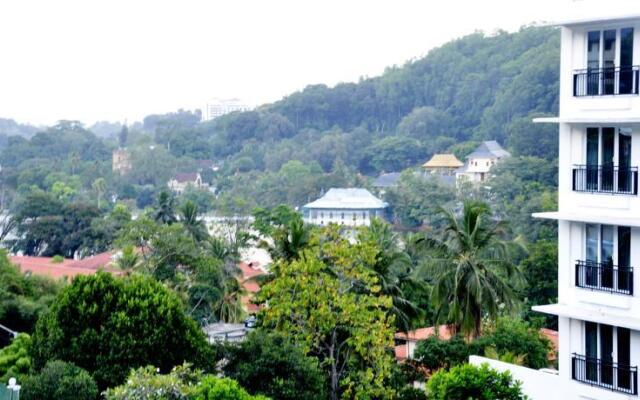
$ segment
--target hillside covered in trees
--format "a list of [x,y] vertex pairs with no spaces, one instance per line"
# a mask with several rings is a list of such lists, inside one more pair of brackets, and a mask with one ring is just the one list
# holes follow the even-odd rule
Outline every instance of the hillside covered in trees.
[[[221,165],[221,170],[207,177],[217,189],[217,195],[190,194],[205,209],[215,209],[222,213],[245,213],[257,206],[272,206],[282,203],[299,206],[331,186],[366,185],[369,177],[384,171],[400,171],[425,161],[435,152],[452,151],[462,158],[482,140],[497,139],[515,155],[555,160],[557,151],[556,127],[534,126],[530,121],[533,116],[556,114],[558,105],[559,33],[553,28],[526,27],[515,33],[499,32],[492,35],[477,33],[453,41],[429,52],[426,56],[389,69],[381,76],[335,86],[312,85],[277,102],[259,107],[254,111],[229,114],[209,122],[200,122],[200,112],[183,111],[149,116],[118,137],[119,124],[102,122],[88,129],[70,120],[35,133],[28,127],[7,123],[0,124],[0,141],[4,206],[15,204],[20,195],[34,190],[57,191],[75,199],[114,198],[143,207],[149,205],[154,195],[175,172],[193,172],[199,159],[210,159]],[[122,176],[111,173],[111,151],[120,144],[131,152],[133,170]],[[102,177],[107,185],[98,191],[94,182]]]

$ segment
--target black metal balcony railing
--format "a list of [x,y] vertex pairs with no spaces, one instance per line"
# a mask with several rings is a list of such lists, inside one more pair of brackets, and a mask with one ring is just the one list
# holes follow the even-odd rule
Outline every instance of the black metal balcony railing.
[[584,383],[618,392],[634,395],[637,395],[637,367],[633,367],[616,363],[604,361],[600,359],[583,356],[573,353],[572,356],[572,379]]
[[591,261],[576,261],[575,276],[575,283],[577,287],[586,288],[599,291],[629,295],[633,295],[633,267],[618,266],[607,263],[599,263]]
[[605,166],[595,165],[576,165],[573,170],[573,190],[581,192],[603,193],[612,194],[637,195],[638,191],[638,167],[632,167]]
[[585,96],[616,95],[631,94],[638,95],[638,83],[640,66],[630,66],[626,67],[592,68],[574,71],[573,79],[574,89],[574,96],[578,97]]

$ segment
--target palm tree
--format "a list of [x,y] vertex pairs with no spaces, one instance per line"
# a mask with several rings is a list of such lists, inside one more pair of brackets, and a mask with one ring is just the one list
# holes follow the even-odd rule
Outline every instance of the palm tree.
[[161,191],[157,198],[157,203],[156,208],[154,214],[154,220],[161,223],[166,224],[171,224],[176,222],[175,209],[175,199],[170,193],[166,191]]
[[305,225],[301,217],[298,214],[284,225],[275,229],[270,238],[271,243],[265,240],[261,241],[259,245],[267,250],[273,260],[277,260],[290,261],[297,258],[303,248],[309,246],[311,229]]
[[198,218],[198,205],[188,199],[179,209],[181,223],[193,238],[198,242],[205,240],[209,235],[204,221]]
[[461,218],[457,219],[452,211],[441,210],[445,224],[440,235],[426,237],[421,241],[428,253],[426,265],[434,280],[434,285],[431,296],[438,322],[445,322],[453,324],[455,329],[478,338],[480,334],[482,318],[486,314],[494,320],[502,307],[507,311],[514,309],[516,302],[515,290],[521,279],[521,273],[510,259],[510,249],[519,244],[517,240],[509,242],[502,240],[506,232],[506,222],[492,220],[490,210],[487,204],[479,201],[465,201]]
[[244,288],[236,279],[231,278],[224,281],[222,288],[223,292],[220,299],[215,306],[219,320],[228,323],[240,323],[245,317],[245,313],[242,301],[242,297],[247,294]]
[[117,258],[116,264],[120,269],[125,270],[131,270],[136,268],[140,266],[142,262],[141,258],[133,246],[127,246],[122,249],[121,255]]
[[101,199],[107,188],[106,180],[104,178],[100,177],[95,180],[92,184],[92,188],[95,192],[96,191],[98,203],[98,208],[102,207],[101,206]]
[[395,317],[397,328],[405,331],[409,331],[412,318],[416,316],[419,311],[415,304],[405,296],[404,290],[406,286],[419,283],[414,282],[412,261],[408,254],[400,248],[398,235],[392,229],[390,225],[378,219],[372,219],[370,226],[360,232],[359,237],[360,241],[370,241],[375,243],[378,249],[376,256],[376,261],[373,267],[373,271],[376,275],[381,286],[381,294],[388,296],[392,299],[392,307],[391,312]]

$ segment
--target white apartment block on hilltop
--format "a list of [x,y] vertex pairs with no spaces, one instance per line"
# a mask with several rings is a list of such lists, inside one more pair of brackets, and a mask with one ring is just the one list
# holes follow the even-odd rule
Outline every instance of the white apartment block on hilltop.
[[640,12],[628,16],[588,18],[561,23],[560,108],[558,118],[541,118],[534,122],[559,124],[559,209],[555,212],[537,213],[533,217],[558,220],[558,303],[532,307],[536,311],[558,316],[559,324],[558,376],[513,366],[505,367],[504,363],[493,363],[499,368],[511,370],[516,378],[522,380],[525,392],[534,399],[638,399],[638,367],[640,360],[640,272],[640,200],[638,192],[638,166],[640,162],[640,102],[639,89],[640,41]]
[[205,111],[203,114],[203,120],[208,121],[219,117],[226,114],[234,112],[239,112],[250,111],[252,107],[244,103],[238,99],[234,98],[232,99],[214,99],[206,104]]

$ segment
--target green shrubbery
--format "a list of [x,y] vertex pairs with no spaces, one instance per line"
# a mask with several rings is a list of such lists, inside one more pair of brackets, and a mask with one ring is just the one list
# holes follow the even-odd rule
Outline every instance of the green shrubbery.
[[185,314],[183,304],[176,294],[151,278],[140,276],[118,278],[102,272],[92,276],[76,277],[71,285],[62,291],[48,312],[38,322],[31,349],[35,368],[41,368],[47,361],[56,359],[71,362],[89,371],[102,390],[123,383],[130,368],[156,364],[164,373],[187,360],[200,367],[211,367],[215,361],[213,353],[198,325]]
[[192,370],[189,365],[185,364],[175,368],[169,373],[164,375],[160,374],[152,367],[145,367],[132,371],[125,384],[108,390],[104,393],[106,400],[265,400],[268,398],[261,396],[250,396],[236,381],[226,378],[220,378],[210,375],[205,375],[197,370]]
[[95,382],[87,371],[72,364],[60,361],[49,361],[38,374],[27,377],[22,383],[21,398],[24,400],[95,400],[98,395],[98,388]]
[[489,368],[486,363],[479,367],[468,364],[464,364],[452,368],[451,370],[441,370],[437,372],[432,376],[427,385],[428,400],[522,400],[526,399],[521,390],[519,382],[514,381],[508,372],[501,373]]
[[508,358],[515,360],[522,357],[522,364],[528,367],[537,369],[549,366],[548,356],[552,346],[549,341],[541,335],[539,331],[528,323],[519,319],[507,318],[499,318],[494,325],[486,328],[484,334],[479,338],[469,342],[460,336],[455,336],[449,340],[444,340],[437,337],[432,337],[418,343],[414,356],[418,363],[431,370],[436,370],[442,368],[448,369],[460,364],[467,362],[470,355],[485,355],[486,350],[502,359]]
[[11,343],[10,345],[0,349],[0,383],[6,383],[8,379],[13,377],[18,379],[19,382],[31,371],[31,358],[29,357],[28,350],[31,343],[31,339],[29,335],[25,334],[19,334]]

